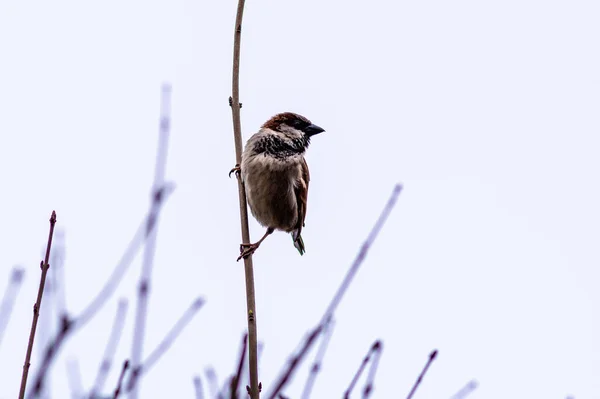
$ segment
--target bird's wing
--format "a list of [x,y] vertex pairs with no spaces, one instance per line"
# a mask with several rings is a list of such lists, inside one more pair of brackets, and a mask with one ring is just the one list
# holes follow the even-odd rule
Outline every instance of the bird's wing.
[[304,225],[305,218],[306,214],[307,204],[308,189],[309,185],[310,177],[308,166],[305,159],[303,157],[300,164],[300,170],[301,172],[295,189],[296,199],[297,200],[298,218],[296,228],[298,231],[297,235],[300,235],[301,230]]

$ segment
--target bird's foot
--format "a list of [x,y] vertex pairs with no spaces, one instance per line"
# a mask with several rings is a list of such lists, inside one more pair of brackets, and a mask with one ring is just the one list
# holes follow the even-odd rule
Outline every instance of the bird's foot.
[[242,243],[241,245],[240,243],[240,255],[237,259],[237,262],[238,261],[243,258],[245,259],[246,258],[254,253],[258,247],[259,247],[260,243],[249,243],[251,244],[246,243]]
[[241,168],[239,164],[236,164],[234,168],[230,170],[228,176],[231,177],[231,174],[235,172],[237,178],[241,177],[240,176],[241,170]]

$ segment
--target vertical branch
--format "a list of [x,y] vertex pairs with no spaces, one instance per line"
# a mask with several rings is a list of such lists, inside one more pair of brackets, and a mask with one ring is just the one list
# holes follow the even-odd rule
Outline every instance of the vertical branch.
[[204,394],[201,377],[198,375],[193,378],[193,382],[195,390],[195,395],[196,399],[204,399]]
[[41,305],[46,277],[49,267],[49,259],[54,229],[56,222],[56,212],[53,210],[50,220],[50,228],[45,257],[44,261],[41,262],[41,275],[37,298],[36,302],[33,309],[33,318],[26,355],[24,364],[19,396],[19,399],[24,399],[28,374],[36,330]]
[[[143,256],[142,270],[138,287],[138,298],[133,338],[131,362],[133,371],[138,370],[141,364],[143,353],[143,343],[145,335],[145,331],[150,285],[156,241],[157,231],[154,226],[158,221],[159,212],[165,173],[170,129],[170,113],[171,87],[168,83],[162,86],[159,138],[154,179],[152,190],[151,210],[146,229],[147,240]],[[137,399],[139,384],[131,386],[132,390],[130,398]]]
[[422,381],[422,380],[428,369],[431,364],[436,357],[438,352],[437,350],[433,350],[429,356],[428,362],[427,362],[422,371],[418,377],[409,394],[406,399],[411,399],[413,396],[416,390]]
[[324,326],[324,330],[320,345],[316,354],[314,362],[312,366],[304,388],[301,397],[303,399],[309,399],[316,379],[318,374],[321,369],[324,356],[328,347],[329,342],[333,332],[334,324],[335,324],[333,318]]
[[[250,394],[251,399],[259,399],[257,344],[258,342],[257,333],[254,278],[252,256],[247,256],[244,260],[247,306],[248,328],[249,354]],[[245,0],[239,0],[238,5],[235,24],[233,58],[232,89],[232,95],[229,100],[232,111],[234,138],[236,157],[236,164],[241,165],[242,148],[241,119],[240,113],[241,105],[239,101],[239,83],[240,61],[241,31]],[[238,175],[238,182],[240,217],[242,238],[242,242],[246,243],[250,242],[247,205],[244,183]]]

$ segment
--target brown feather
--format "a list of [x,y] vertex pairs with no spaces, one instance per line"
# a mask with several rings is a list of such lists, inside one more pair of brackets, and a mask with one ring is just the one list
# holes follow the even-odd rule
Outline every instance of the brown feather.
[[304,225],[307,207],[308,188],[309,186],[310,176],[308,166],[306,161],[304,157],[302,157],[300,164],[301,173],[300,178],[295,188],[295,193],[297,202],[298,214],[297,223],[295,227],[298,231],[297,236],[299,236]]

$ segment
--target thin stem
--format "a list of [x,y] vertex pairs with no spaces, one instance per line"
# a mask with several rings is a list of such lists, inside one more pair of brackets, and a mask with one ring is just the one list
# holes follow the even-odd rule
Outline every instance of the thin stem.
[[230,399],[238,399],[238,389],[241,378],[246,353],[247,349],[247,342],[248,334],[244,334],[240,351],[238,366],[236,375],[232,378],[230,386]]
[[7,326],[19,291],[23,280],[24,270],[19,267],[14,267],[11,272],[11,276],[0,306],[0,345]]
[[[260,394],[258,376],[257,342],[258,344],[257,332],[254,279],[252,256],[247,256],[244,260],[246,287],[249,352],[250,394],[251,399],[258,399]],[[233,62],[232,79],[232,95],[229,100],[232,111],[234,138],[236,157],[236,164],[241,164],[242,149],[241,118],[240,114],[241,104],[239,101],[239,87],[240,57],[242,22],[245,0],[239,0],[237,9],[234,34]],[[246,243],[250,242],[247,205],[245,190],[243,181],[238,177],[239,202],[242,242]]]
[[477,388],[478,384],[476,380],[471,380],[459,391],[454,395],[453,395],[451,399],[463,399],[466,397],[471,393]]
[[67,372],[67,378],[69,387],[71,394],[71,399],[81,399],[84,395],[83,396],[84,391],[82,381],[80,368],[79,363],[77,359],[71,359],[66,362]]
[[56,212],[53,211],[50,218],[50,228],[46,250],[45,259],[41,263],[41,275],[37,298],[33,311],[33,318],[26,355],[24,364],[19,396],[19,399],[24,399],[28,374],[36,330],[40,311],[47,272],[49,268],[49,259],[51,248],[54,229],[56,222]]
[[[344,398],[348,399],[358,380],[362,374],[367,365],[373,356],[374,361],[378,361],[379,355],[381,351],[381,341],[377,340],[370,348],[366,356],[365,356],[347,389],[344,394]],[[369,378],[367,381],[367,388],[369,385]],[[375,365],[376,370],[377,365]],[[370,392],[370,388],[368,391]]]
[[204,399],[204,394],[201,377],[198,375],[193,378],[193,382],[195,391],[195,395],[196,399]]
[[123,330],[128,306],[128,303],[126,299],[120,299],[117,310],[113,323],[110,335],[104,352],[103,359],[97,373],[94,385],[90,393],[89,398],[92,399],[96,398],[102,390],[109,373]]
[[396,184],[390,197],[374,226],[362,246],[358,254],[325,312],[322,317],[318,326],[310,336],[306,340],[302,351],[290,361],[288,367],[283,369],[273,392],[268,395],[268,399],[274,399],[283,388],[314,342],[315,338],[314,333],[318,335],[326,324],[331,320],[336,309],[339,304],[357,272],[367,255],[368,251],[378,235],[395,205],[402,190],[402,184]]
[[406,399],[411,399],[413,396],[416,390],[422,381],[422,380],[428,369],[431,364],[436,357],[438,352],[437,350],[433,350],[430,355],[427,362],[422,371],[418,377],[409,394]]
[[122,368],[117,384],[117,386],[114,391],[113,398],[113,399],[117,399],[119,396],[121,392],[122,386],[124,379],[125,374],[129,367],[129,360],[125,360],[123,364]]
[[335,324],[334,320],[330,320],[329,323],[324,326],[324,330],[319,347],[312,366],[304,388],[302,394],[301,399],[309,399],[315,382],[318,374],[322,367],[323,359],[327,350],[330,339],[332,335],[334,326]]
[[[166,84],[162,86],[160,123],[159,132],[159,139],[152,192],[151,209],[151,216],[146,228],[147,241],[144,250],[141,274],[138,285],[138,297],[133,337],[131,362],[134,373],[141,365],[143,354],[143,347],[148,309],[148,303],[151,280],[156,243],[157,231],[153,226],[158,222],[161,188],[164,183],[170,128],[170,114],[171,86]],[[130,395],[130,399],[137,399],[138,395],[139,384],[128,386],[133,389]]]

